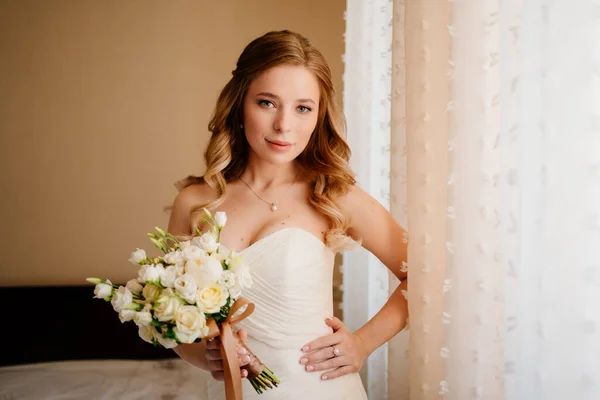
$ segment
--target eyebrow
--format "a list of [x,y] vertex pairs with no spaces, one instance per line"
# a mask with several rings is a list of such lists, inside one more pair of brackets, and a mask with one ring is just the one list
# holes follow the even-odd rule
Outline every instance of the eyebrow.
[[[280,98],[276,95],[272,93],[268,92],[260,92],[255,96],[262,96],[270,98],[275,100],[279,100]],[[297,99],[298,102],[311,102],[309,103],[315,104],[315,103],[312,99],[308,98]]]

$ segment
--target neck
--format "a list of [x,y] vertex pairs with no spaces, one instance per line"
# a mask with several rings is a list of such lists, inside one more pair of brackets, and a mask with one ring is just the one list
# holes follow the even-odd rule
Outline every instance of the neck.
[[287,164],[274,166],[275,165],[253,161],[251,158],[240,178],[257,190],[261,191],[265,191],[271,188],[276,188],[285,185],[291,184],[296,178],[298,176],[299,168],[295,161]]

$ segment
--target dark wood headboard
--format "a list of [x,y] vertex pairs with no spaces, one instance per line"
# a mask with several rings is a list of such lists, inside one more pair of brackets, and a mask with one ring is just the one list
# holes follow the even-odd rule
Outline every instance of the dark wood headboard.
[[137,328],[133,322],[121,323],[111,304],[93,297],[94,285],[84,286],[16,287],[0,287],[0,317],[3,323],[0,332],[0,337],[3,349],[0,358],[0,365],[9,365],[66,360],[117,359],[161,359],[178,357],[174,352],[145,342],[138,336]]

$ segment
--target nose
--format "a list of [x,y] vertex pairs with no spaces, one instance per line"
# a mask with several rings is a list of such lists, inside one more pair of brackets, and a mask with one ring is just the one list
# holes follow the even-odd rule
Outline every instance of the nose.
[[284,133],[290,131],[291,117],[289,114],[289,112],[284,109],[277,110],[278,111],[273,124],[274,130],[279,133]]

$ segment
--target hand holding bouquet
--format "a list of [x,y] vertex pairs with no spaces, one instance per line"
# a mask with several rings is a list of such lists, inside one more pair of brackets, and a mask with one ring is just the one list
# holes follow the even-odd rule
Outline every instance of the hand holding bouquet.
[[[157,227],[157,234],[148,233],[153,245],[163,252],[162,256],[150,258],[142,248],[133,252],[129,261],[139,266],[137,279],[130,279],[125,286],[113,285],[111,281],[88,277],[89,282],[95,284],[95,297],[110,302],[122,322],[133,321],[138,327],[139,336],[147,342],[167,348],[172,348],[183,343],[192,343],[221,336],[221,349],[225,366],[225,385],[228,399],[241,398],[241,379],[239,363],[235,351],[235,340],[231,327],[252,313],[255,305],[242,297],[242,290],[253,285],[249,268],[240,255],[233,252],[224,255],[220,251],[220,234],[227,221],[225,212],[217,212],[214,216],[206,209],[204,222],[210,224],[211,230],[203,234],[198,230],[198,236],[186,241],[181,241]],[[247,378],[258,393],[279,384],[277,377],[244,345],[251,359]]]

